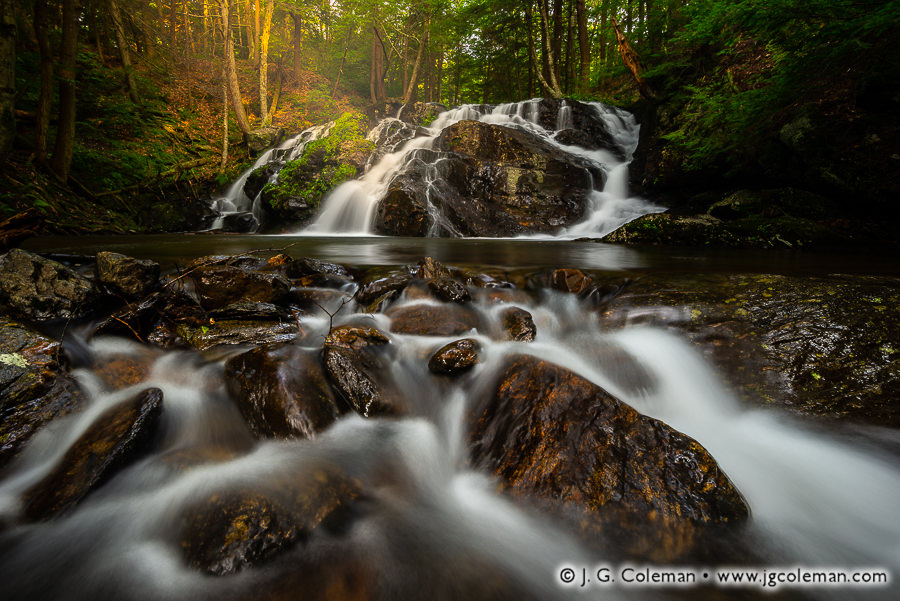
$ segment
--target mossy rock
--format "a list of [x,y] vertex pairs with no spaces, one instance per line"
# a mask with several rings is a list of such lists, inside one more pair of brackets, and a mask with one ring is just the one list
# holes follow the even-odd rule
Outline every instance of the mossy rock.
[[285,221],[305,223],[312,219],[319,208],[324,197],[337,186],[356,177],[364,168],[368,158],[375,149],[375,144],[365,138],[369,126],[364,115],[353,113],[345,113],[334,124],[328,135],[310,143],[299,158],[286,164],[279,174],[278,182],[267,184],[262,190],[262,197],[268,209],[278,218]]

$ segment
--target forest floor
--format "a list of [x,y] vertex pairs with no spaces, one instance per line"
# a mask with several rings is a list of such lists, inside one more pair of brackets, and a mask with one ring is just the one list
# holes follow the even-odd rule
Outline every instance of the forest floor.
[[[207,199],[237,177],[253,160],[230,110],[227,164],[222,164],[224,124],[220,65],[209,60],[140,60],[135,67],[142,104],[130,102],[117,65],[104,64],[96,54],[85,48],[79,53],[78,74],[76,140],[70,180],[65,186],[34,161],[34,126],[39,84],[37,56],[20,55],[17,73],[20,96],[17,104],[18,132],[15,150],[0,163],[0,230],[5,219],[18,215],[21,234],[124,233],[194,229],[207,207]],[[292,135],[312,125],[333,120],[346,111],[361,110],[365,101],[340,89],[332,99],[332,83],[311,71],[302,71],[298,79],[292,71],[282,71],[282,89],[271,124]],[[239,63],[239,77],[244,103],[252,126],[258,124],[258,74],[247,61]],[[279,77],[278,69],[270,64],[268,94],[271,103]],[[55,135],[55,125],[52,121],[47,146],[51,151]]]

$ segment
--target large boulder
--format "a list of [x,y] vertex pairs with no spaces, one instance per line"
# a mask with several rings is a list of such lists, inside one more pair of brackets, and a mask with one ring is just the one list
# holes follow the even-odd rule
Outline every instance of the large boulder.
[[19,314],[30,319],[42,320],[56,318],[71,318],[87,312],[91,308],[90,304],[97,296],[97,292],[92,282],[65,265],[39,256],[20,249],[12,249],[0,257],[0,298]]
[[900,283],[897,279],[859,276],[797,277],[774,275],[717,275],[645,276],[634,281],[603,309],[604,323],[611,327],[634,324],[634,316],[640,314],[643,321],[677,330],[687,336],[719,369],[729,385],[735,388],[746,401],[756,404],[777,405],[801,413],[885,426],[900,427],[900,406],[894,401],[900,394],[900,316],[895,309],[900,303]]
[[311,438],[335,421],[345,410],[339,407],[324,372],[319,353],[290,344],[271,344],[259,347],[230,359],[225,363],[225,378],[228,389],[253,433],[259,437],[300,438]]
[[49,518],[71,508],[146,450],[159,422],[162,411],[162,394],[159,389],[151,388],[126,401],[116,404],[100,415],[67,451],[54,469],[38,483],[23,494],[24,513],[28,518],[36,520]]
[[[584,219],[591,180],[601,181],[604,175],[588,162],[563,152],[553,145],[521,131],[476,121],[460,121],[444,130],[435,143],[435,149],[449,154],[434,165],[439,177],[426,177],[422,168],[416,168],[415,162],[394,179],[376,211],[374,227],[378,233],[397,235],[423,235],[433,227],[432,214],[441,215],[437,225],[442,235],[498,237],[527,233],[549,233]],[[435,157],[422,157],[431,163]]]
[[106,251],[99,251],[96,256],[98,281],[115,293],[121,294],[128,299],[138,299],[150,294],[158,283],[160,275],[160,265],[154,261],[136,259],[122,254]]
[[626,555],[658,561],[670,561],[686,557],[699,541],[704,527],[745,520],[749,512],[741,496],[705,449],[697,442],[657,420],[644,416],[583,378],[555,364],[529,356],[520,356],[509,359],[493,395],[475,407],[470,419],[473,426],[469,438],[472,460],[497,475],[514,494],[542,499],[570,511],[584,510],[586,517],[582,524],[586,535],[617,541]]
[[244,269],[233,265],[207,265],[196,270],[191,275],[202,305],[208,309],[216,309],[239,302],[260,302],[269,303],[280,300],[291,291],[291,282],[281,274]]
[[56,341],[43,336],[32,329],[5,316],[0,316],[0,417],[0,468],[16,456],[35,433],[45,424],[55,418],[79,410],[85,403],[84,397],[76,382],[60,368],[59,360],[61,345]]

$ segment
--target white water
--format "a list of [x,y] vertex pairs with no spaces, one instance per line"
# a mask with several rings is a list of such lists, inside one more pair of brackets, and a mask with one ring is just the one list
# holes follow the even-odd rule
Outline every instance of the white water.
[[[463,120],[474,120],[525,131],[555,146],[562,151],[584,159],[606,173],[606,181],[601,189],[595,189],[593,179],[586,169],[587,177],[591,179],[586,217],[582,222],[549,235],[528,237],[556,239],[573,239],[581,237],[602,237],[635,218],[664,210],[628,193],[628,165],[638,142],[639,126],[631,114],[600,103],[590,103],[625,156],[625,161],[618,160],[611,152],[561,144],[554,137],[558,132],[572,127],[572,109],[564,101],[560,107],[555,130],[549,131],[538,124],[539,99],[490,107],[479,105],[467,105],[441,113],[427,128],[427,134],[413,139],[386,155],[360,178],[339,186],[324,199],[320,214],[314,223],[298,234],[356,236],[373,234],[372,224],[375,211],[393,179],[411,165],[412,160],[426,161],[428,168],[441,160],[438,152],[426,158],[420,150],[434,150],[436,140],[446,127]],[[454,228],[444,220],[435,206],[429,203],[428,211],[432,221],[430,235],[442,229],[453,232]],[[439,177],[435,169],[427,177]]]
[[[752,511],[751,538],[766,566],[876,567],[900,573],[900,474],[896,461],[808,428],[783,413],[743,408],[690,346],[664,331],[634,327],[611,333],[571,295],[548,294],[541,303],[514,303],[532,312],[539,334],[534,344],[496,342],[473,332],[485,347],[485,361],[455,386],[440,385],[423,368],[429,354],[455,338],[390,335],[398,354],[390,369],[410,400],[409,418],[368,420],[347,416],[312,441],[254,441],[224,391],[220,363],[190,352],[155,352],[148,380],[124,392],[109,393],[90,371],[78,372],[93,402],[86,412],[56,421],[39,435],[0,485],[0,522],[16,519],[20,494],[49,471],[66,449],[100,412],[145,386],[158,386],[164,393],[164,433],[154,454],[125,471],[81,503],[77,511],[46,523],[0,530],[0,599],[71,600],[104,599],[131,600],[264,598],[269,571],[250,569],[222,579],[203,576],[184,565],[178,540],[187,507],[217,491],[250,489],[278,498],[282,483],[324,467],[337,467],[360,481],[369,493],[367,508],[342,536],[315,534],[272,571],[289,571],[322,556],[339,566],[341,557],[361,557],[378,576],[380,599],[478,599],[483,587],[519,585],[534,599],[562,599],[580,592],[557,587],[560,564],[591,567],[600,561],[564,532],[522,504],[497,494],[493,479],[466,464],[465,405],[479,393],[506,354],[528,352],[572,369],[644,412],[696,438],[712,454],[746,498]],[[803,599],[892,599],[896,589],[810,588]],[[590,589],[591,599],[672,599],[664,589]],[[302,346],[318,350],[331,321],[323,315],[304,318]],[[97,355],[144,356],[148,351],[134,344],[108,339],[94,344]],[[509,305],[477,301],[482,318],[497,328],[498,312]],[[602,361],[611,346],[627,351],[635,363]],[[386,332],[391,319],[380,313],[367,319]],[[220,459],[190,463],[205,451]],[[643,374],[640,385],[630,377],[636,365]],[[336,324],[359,318],[353,314],[337,315]]]

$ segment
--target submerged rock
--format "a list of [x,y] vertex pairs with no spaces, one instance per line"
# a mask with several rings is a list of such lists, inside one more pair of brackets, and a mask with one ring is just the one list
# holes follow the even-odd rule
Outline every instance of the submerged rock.
[[537,334],[537,330],[531,314],[526,310],[516,307],[509,307],[501,312],[501,324],[507,339],[519,342],[533,342]]
[[150,294],[158,283],[160,274],[160,267],[158,263],[148,260],[140,260],[117,253],[105,251],[97,252],[97,269],[98,281],[108,287],[113,291],[121,294],[130,299],[138,299]]
[[364,417],[402,413],[405,404],[397,387],[391,378],[388,363],[391,357],[390,339],[375,328],[341,326],[331,330],[324,344],[324,362],[327,375],[341,397],[358,413]]
[[12,249],[0,257],[0,300],[4,301],[19,314],[30,319],[42,320],[56,318],[72,318],[88,312],[91,308],[90,304],[97,296],[97,292],[92,282],[61,263],[47,259],[20,249]]
[[702,445],[659,421],[642,415],[592,383],[555,364],[524,355],[511,359],[502,373],[493,396],[480,404],[471,416],[473,426],[469,438],[472,460],[496,474],[514,493],[541,498],[568,508],[586,511],[584,531],[622,544],[625,555],[666,562],[685,557],[699,540],[703,527],[745,520],[749,512],[742,498]]
[[391,331],[396,333],[426,336],[455,336],[479,329],[480,321],[478,314],[470,308],[456,304],[437,304],[419,304],[405,305],[398,307],[392,307],[384,313],[391,318]]
[[53,419],[79,410],[86,403],[83,394],[75,381],[63,371],[58,361],[61,344],[38,333],[32,329],[5,316],[0,315],[0,417],[0,468],[12,459],[41,427]]
[[299,438],[311,438],[335,421],[344,411],[339,408],[324,372],[318,352],[291,345],[271,344],[259,347],[230,359],[225,363],[225,378],[228,389],[253,433],[258,437]]
[[126,401],[117,404],[101,414],[68,450],[54,469],[40,482],[23,494],[24,513],[29,519],[36,520],[45,519],[68,510],[142,453],[154,434],[162,411],[162,391],[151,388]]

